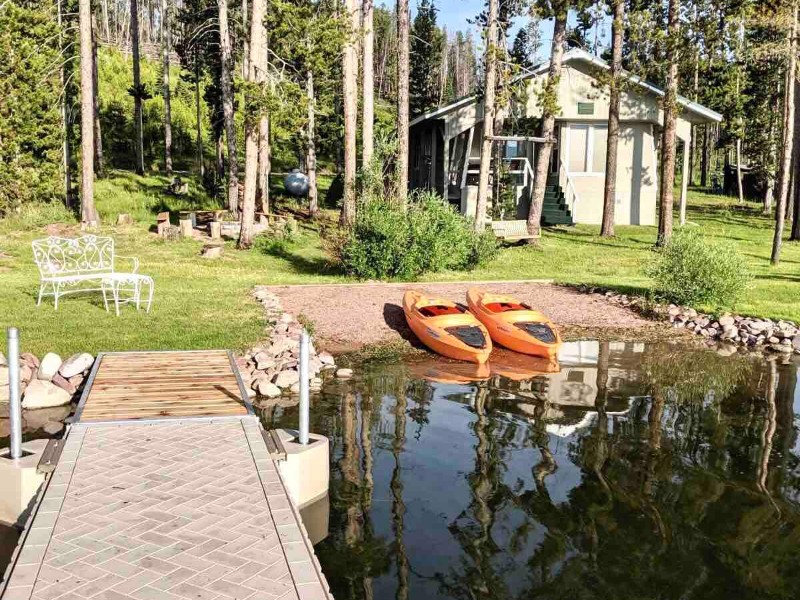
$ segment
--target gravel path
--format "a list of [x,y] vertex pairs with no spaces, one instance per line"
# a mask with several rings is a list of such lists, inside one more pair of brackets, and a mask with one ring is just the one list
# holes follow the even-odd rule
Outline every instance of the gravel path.
[[[357,350],[365,345],[404,339],[415,345],[415,341],[406,324],[401,305],[403,293],[409,289],[421,289],[431,295],[448,297],[456,301],[465,302],[466,289],[475,283],[405,283],[401,284],[365,284],[274,286],[268,288],[281,299],[284,309],[296,315],[303,315],[314,323],[315,335],[325,349],[335,353]],[[546,283],[532,282],[498,282],[481,285],[494,291],[513,295],[541,310],[563,329],[567,337],[575,330],[612,331],[653,328],[654,323],[623,307],[614,305],[596,296],[579,293],[569,288]]]

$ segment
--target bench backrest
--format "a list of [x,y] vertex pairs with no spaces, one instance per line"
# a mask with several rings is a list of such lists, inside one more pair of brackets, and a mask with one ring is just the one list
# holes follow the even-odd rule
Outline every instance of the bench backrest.
[[85,235],[74,239],[53,236],[32,241],[34,259],[42,276],[61,276],[65,275],[110,272],[114,272],[114,238]]

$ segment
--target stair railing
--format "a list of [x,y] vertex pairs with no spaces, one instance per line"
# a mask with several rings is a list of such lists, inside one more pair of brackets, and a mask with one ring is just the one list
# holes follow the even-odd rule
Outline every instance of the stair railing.
[[565,184],[561,186],[565,196],[565,202],[573,214],[574,215],[576,206],[579,200],[579,198],[574,186],[573,182],[568,173],[562,161],[559,158],[559,183],[563,182]]

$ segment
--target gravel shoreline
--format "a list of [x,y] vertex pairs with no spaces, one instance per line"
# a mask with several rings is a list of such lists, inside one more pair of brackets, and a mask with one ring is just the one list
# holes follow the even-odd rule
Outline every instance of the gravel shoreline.
[[[356,284],[284,286],[267,286],[269,290],[277,296],[285,309],[312,322],[314,326],[314,337],[322,347],[335,354],[355,351],[369,345],[395,342],[405,340],[411,346],[417,346],[406,324],[401,305],[403,293],[409,289],[420,289],[431,295],[442,296],[464,303],[466,290],[475,283],[363,283]],[[635,330],[640,333],[657,328],[668,333],[670,329],[662,323],[654,323],[628,308],[614,304],[601,297],[588,295],[571,288],[543,282],[505,282],[481,283],[481,286],[496,292],[511,294],[544,312],[559,326],[566,337],[609,336],[615,337]]]

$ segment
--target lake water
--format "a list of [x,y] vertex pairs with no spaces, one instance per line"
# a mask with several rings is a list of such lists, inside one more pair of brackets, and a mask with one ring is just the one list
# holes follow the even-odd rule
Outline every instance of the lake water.
[[[676,346],[588,342],[565,343],[558,366],[505,352],[487,369],[437,360],[367,366],[353,381],[328,383],[322,394],[312,397],[312,430],[331,438],[331,476],[327,536],[315,546],[336,600],[521,599],[797,599],[800,595],[800,397],[797,366]],[[286,401],[259,409],[267,427],[297,427],[297,408]],[[0,574],[17,534],[0,526]]]
[[[332,440],[329,532],[316,549],[336,599],[379,599],[698,599],[799,598],[800,592],[800,392],[797,385],[797,366],[666,345],[583,342],[565,345],[558,373],[536,374],[553,367],[512,355],[494,365],[489,379],[473,367],[437,362],[369,367],[354,381],[330,385],[312,401],[312,429]],[[273,406],[261,410],[266,425],[297,427],[297,407]]]

